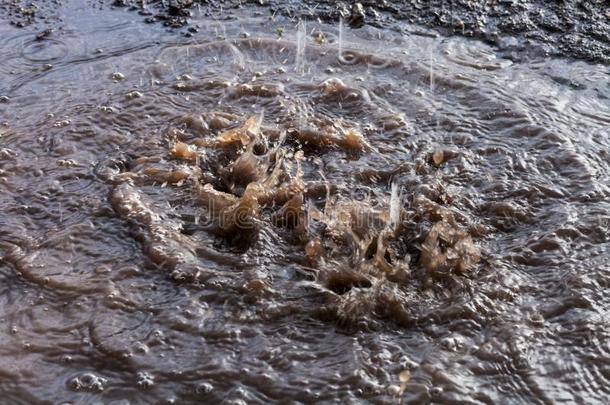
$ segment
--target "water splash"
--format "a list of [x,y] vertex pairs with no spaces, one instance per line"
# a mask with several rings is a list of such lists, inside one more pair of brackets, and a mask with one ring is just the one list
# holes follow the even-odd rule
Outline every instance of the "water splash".
[[440,122],[438,114],[438,111],[436,103],[436,99],[434,94],[435,90],[435,69],[434,69],[436,61],[435,62],[433,51],[433,47],[430,47],[429,52],[429,81],[430,97],[432,104],[432,114],[435,121],[436,130],[438,133],[440,126]]
[[301,21],[297,25],[297,34],[296,41],[297,39],[296,59],[296,63],[295,70],[300,74],[305,74],[305,59],[306,37],[306,26],[305,22]]
[[430,79],[429,86],[431,95],[434,91],[434,63],[435,63],[433,54],[433,50],[434,49],[430,48],[429,53],[429,75]]
[[340,18],[339,23],[338,46],[338,57],[341,58],[343,45],[343,20],[344,19]]
[[400,193],[399,186],[395,181],[391,186],[390,208],[389,211],[390,215],[389,222],[390,229],[394,230],[398,225],[400,219],[401,197]]

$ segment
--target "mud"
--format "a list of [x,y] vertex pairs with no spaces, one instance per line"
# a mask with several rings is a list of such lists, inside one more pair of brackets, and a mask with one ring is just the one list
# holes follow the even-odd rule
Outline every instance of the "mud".
[[[342,18],[352,29],[367,25],[404,32],[404,22],[432,29],[421,31],[429,35],[457,35],[480,39],[496,47],[503,56],[515,61],[550,56],[561,56],[601,63],[610,63],[610,3],[606,0],[585,1],[575,0],[557,2],[521,0],[497,1],[415,1],[411,2],[395,1],[277,1],[271,0],[227,1],[173,1],[108,0],[98,2],[90,1],[89,6],[123,7],[141,15],[144,22],[152,23],[157,22],[182,31],[184,35],[191,36],[199,29],[190,17],[196,13],[202,13],[209,17],[224,20],[234,19],[245,9],[252,13],[272,18],[281,15],[292,20],[301,19],[335,24]],[[45,22],[55,22],[61,18],[54,12],[61,0],[48,1],[38,0],[29,2],[9,1],[3,6],[11,22],[19,26],[27,25],[34,21]]]

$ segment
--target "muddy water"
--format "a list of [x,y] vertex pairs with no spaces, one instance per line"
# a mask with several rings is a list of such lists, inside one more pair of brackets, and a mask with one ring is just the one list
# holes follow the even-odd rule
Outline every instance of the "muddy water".
[[0,108],[0,255],[1,299],[0,391],[8,403],[163,403],[372,402],[593,403],[610,395],[609,299],[609,164],[610,90],[607,66],[543,59],[516,64],[496,56],[493,49],[477,42],[426,35],[403,36],[366,27],[359,30],[254,17],[228,22],[197,17],[200,30],[190,38],[136,22],[133,14],[68,3],[58,12],[64,16],[51,34],[0,27]]

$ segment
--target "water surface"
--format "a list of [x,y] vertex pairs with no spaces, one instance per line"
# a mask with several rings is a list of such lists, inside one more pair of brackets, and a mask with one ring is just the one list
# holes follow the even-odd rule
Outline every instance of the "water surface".
[[368,402],[594,403],[610,395],[609,301],[609,171],[610,84],[607,67],[554,58],[511,63],[480,42],[426,35],[402,35],[369,27],[359,29],[245,15],[239,20],[219,21],[195,15],[200,30],[188,39],[159,25],[144,25],[130,12],[93,9],[68,2],[59,12],[65,16],[48,36],[35,28],[0,27],[0,152],[0,319],[0,391],[9,403],[169,403]]

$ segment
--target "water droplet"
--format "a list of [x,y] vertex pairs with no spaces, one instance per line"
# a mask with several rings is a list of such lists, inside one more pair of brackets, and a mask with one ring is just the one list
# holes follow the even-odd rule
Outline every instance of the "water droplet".
[[72,390],[79,391],[96,391],[100,392],[104,390],[104,385],[107,381],[106,379],[95,374],[90,372],[88,373],[84,373],[79,376],[72,378],[69,382],[69,386]]
[[213,391],[214,388],[212,384],[205,382],[204,383],[200,383],[196,388],[196,392],[199,394],[208,394]]
[[437,166],[438,166],[444,162],[444,154],[443,150],[438,150],[434,152],[432,156],[433,163]]
[[154,385],[154,377],[150,374],[146,372],[138,372],[137,377],[137,385],[143,388],[149,388]]
[[65,127],[69,125],[70,125],[71,121],[69,120],[60,120],[62,121],[58,121],[53,124],[54,127],[59,128]]
[[126,94],[126,98],[130,100],[133,99],[135,99],[143,97],[143,95],[141,92],[135,91],[133,91]]

